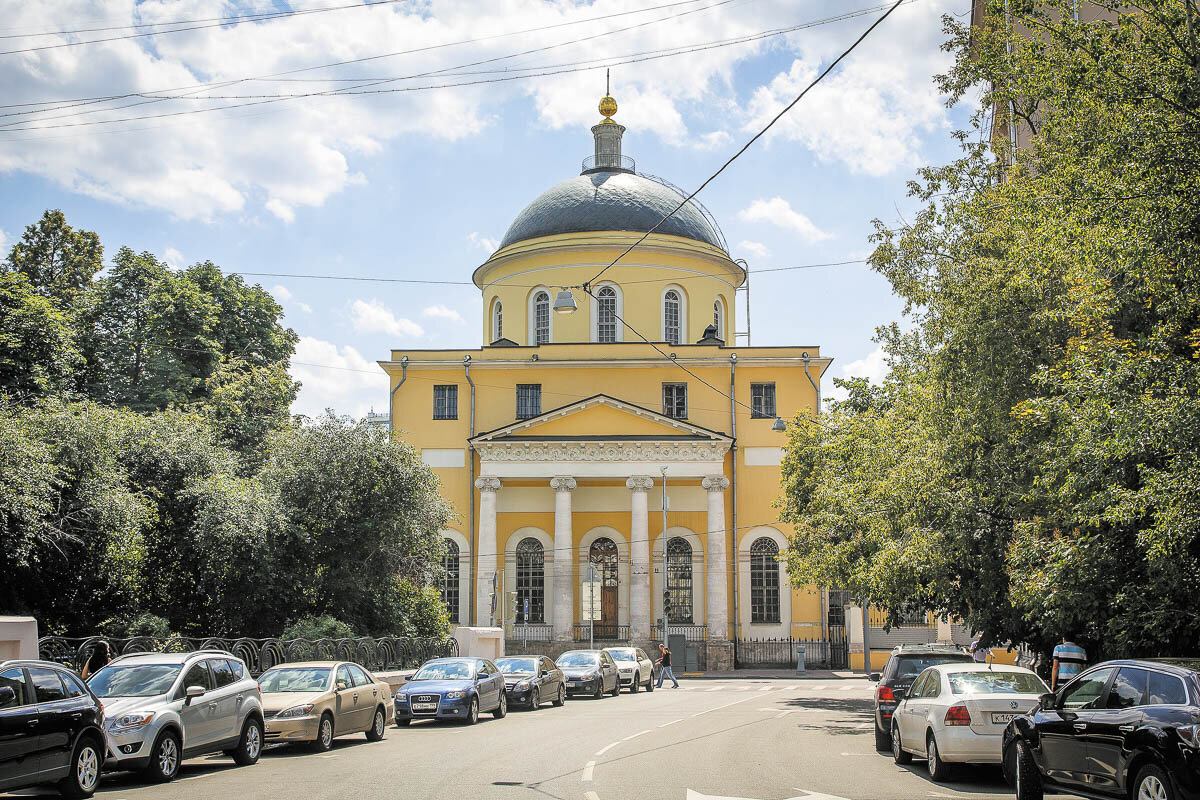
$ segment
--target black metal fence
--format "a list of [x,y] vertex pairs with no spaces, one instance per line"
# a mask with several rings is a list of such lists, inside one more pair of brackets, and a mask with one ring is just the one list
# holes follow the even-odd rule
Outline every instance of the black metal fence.
[[735,640],[735,668],[795,668],[797,664],[798,645],[805,645],[805,668],[846,669],[848,660],[848,650],[843,629],[830,628],[828,639],[772,638]]
[[106,641],[113,656],[147,652],[180,653],[210,649],[228,651],[243,660],[254,677],[280,663],[310,660],[342,660],[356,662],[373,670],[414,668],[431,658],[458,655],[458,645],[453,638],[445,639],[384,636],[336,639],[302,639],[207,637],[174,637],[162,638],[147,636],[120,638],[98,636],[73,638],[49,636],[39,639],[40,657],[81,671],[98,643]]
[[628,642],[630,638],[630,626],[626,624],[595,623],[593,628],[593,623],[575,623],[573,627],[574,642],[586,642],[590,639],[594,641],[611,642]]

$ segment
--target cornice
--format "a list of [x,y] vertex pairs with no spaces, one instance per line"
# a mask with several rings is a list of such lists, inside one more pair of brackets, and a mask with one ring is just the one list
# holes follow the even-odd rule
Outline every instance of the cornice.
[[528,442],[514,443],[481,441],[473,444],[482,462],[713,462],[723,460],[730,448],[730,441],[656,443],[652,442],[592,441],[584,442]]

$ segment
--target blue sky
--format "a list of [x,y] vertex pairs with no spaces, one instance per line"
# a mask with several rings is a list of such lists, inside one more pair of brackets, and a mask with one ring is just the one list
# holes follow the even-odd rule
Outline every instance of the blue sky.
[[[110,256],[122,245],[153,252],[176,266],[211,259],[225,270],[467,280],[519,211],[546,188],[579,172],[604,84],[604,64],[628,55],[758,34],[873,6],[871,2],[792,0],[597,0],[593,2],[410,0],[373,6],[86,45],[0,55],[0,93],[6,105],[182,88],[202,98],[329,92],[332,78],[395,78],[441,70],[463,73],[379,84],[381,89],[512,77],[484,70],[521,67],[579,70],[550,76],[376,95],[295,97],[242,108],[219,108],[255,100],[120,100],[1,120],[0,173],[0,236],[8,245],[47,208],[62,208],[72,225],[98,231]],[[894,224],[914,208],[904,191],[918,166],[955,157],[950,131],[965,124],[966,108],[946,110],[931,79],[948,66],[939,17],[969,12],[969,0],[915,0],[897,10],[857,51],[699,197],[720,221],[734,258],[746,258],[753,269],[863,258],[873,217]],[[623,148],[645,170],[690,190],[702,182],[878,16],[877,12],[755,41],[612,67],[618,120],[628,127]],[[431,286],[283,278],[251,278],[277,295],[301,341],[293,372],[304,385],[294,410],[312,414],[327,406],[355,416],[386,405],[386,380],[373,364],[395,347],[479,346],[481,301],[472,286]],[[878,377],[883,366],[872,336],[876,326],[898,319],[901,307],[884,280],[861,264],[765,274],[752,287],[753,343],[817,345],[836,360],[825,380],[851,373]],[[46,31],[210,18],[289,8],[281,3],[97,0],[40,4],[0,0],[5,50],[131,33],[125,29],[63,37],[24,36]],[[384,58],[382,54],[468,39],[474,43]],[[289,79],[200,86],[285,72]],[[293,73],[317,65],[364,58],[362,63]],[[291,4],[301,10],[341,4],[333,0]]]

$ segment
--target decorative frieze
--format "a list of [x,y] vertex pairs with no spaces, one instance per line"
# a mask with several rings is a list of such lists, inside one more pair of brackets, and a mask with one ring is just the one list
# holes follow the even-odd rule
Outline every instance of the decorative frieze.
[[567,442],[477,443],[476,448],[483,461],[510,462],[709,462],[722,460],[731,446],[725,442],[691,442],[669,443],[647,442]]

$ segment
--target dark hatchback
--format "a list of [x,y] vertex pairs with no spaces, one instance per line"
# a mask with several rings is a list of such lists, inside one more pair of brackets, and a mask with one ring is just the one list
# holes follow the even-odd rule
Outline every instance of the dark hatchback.
[[1041,800],[1045,791],[1094,798],[1130,797],[1136,800],[1200,800],[1200,660],[1167,659],[1110,661],[1088,669],[1053,694],[1043,695],[1041,704],[1033,713],[1015,718],[1005,731],[1003,745],[1005,774],[1017,790],[1018,800]]
[[897,691],[908,691],[916,677],[928,667],[946,663],[973,661],[971,654],[952,646],[926,645],[902,645],[892,651],[881,673],[871,673],[870,680],[879,682],[874,698],[875,736],[876,749],[880,751],[891,751],[891,740],[892,716],[898,703]]
[[566,693],[565,679],[562,672],[549,657],[537,655],[529,656],[510,656],[497,659],[495,663],[504,677],[506,693],[510,707],[515,704],[528,706],[532,710],[538,710],[543,702],[551,702],[556,706],[565,705]]
[[566,680],[567,695],[587,694],[599,699],[607,692],[614,696],[618,695],[620,691],[619,671],[616,663],[609,653],[602,650],[573,650],[563,654],[556,659],[556,664],[561,670]]
[[104,707],[77,675],[57,664],[39,661],[0,661],[0,789],[4,791],[46,784],[55,784],[62,796],[76,798],[91,797],[97,786],[106,752],[105,737],[102,730]]

